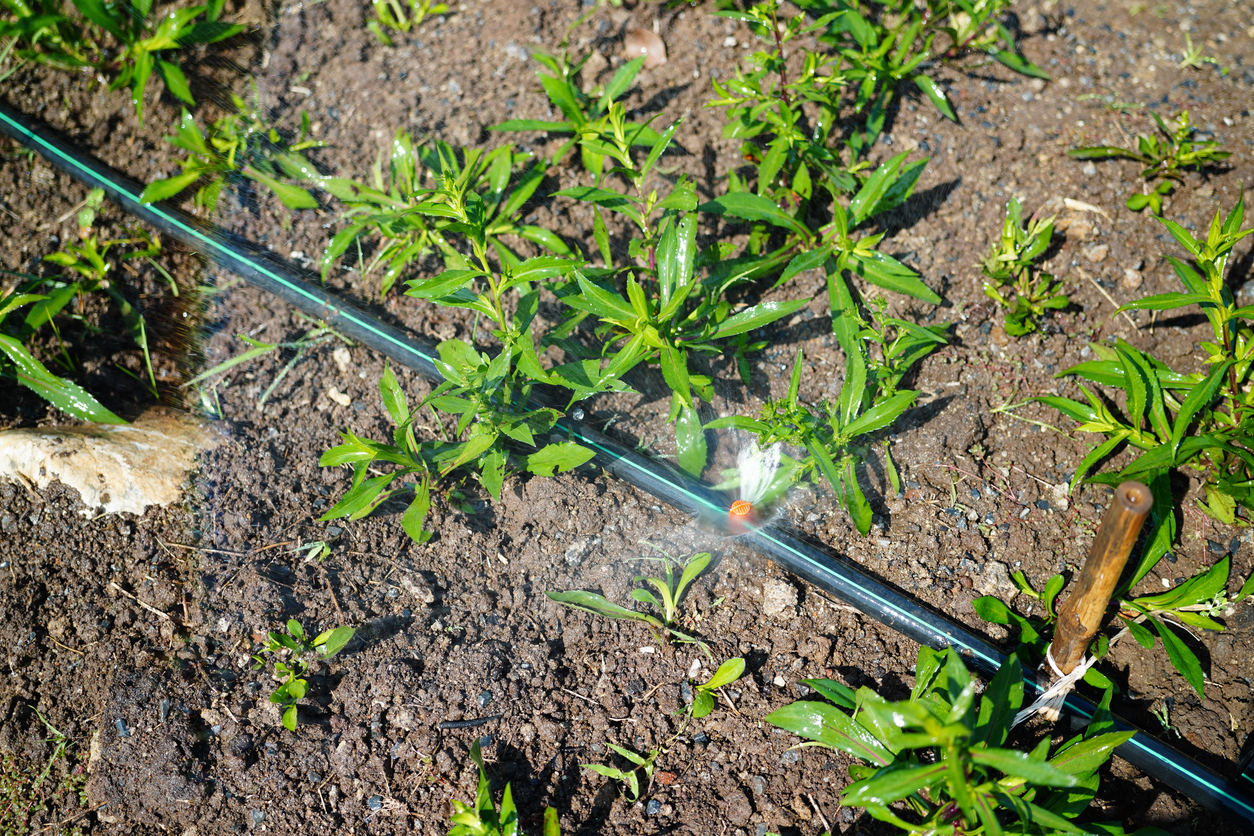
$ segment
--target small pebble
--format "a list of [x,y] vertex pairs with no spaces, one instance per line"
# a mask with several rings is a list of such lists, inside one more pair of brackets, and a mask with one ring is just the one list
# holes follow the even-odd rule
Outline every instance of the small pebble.
[[368,808],[373,811],[377,811],[381,809],[383,800],[380,795],[372,795],[367,801]]
[[661,38],[655,33],[650,30],[642,28],[636,28],[629,31],[625,36],[623,53],[626,60],[631,60],[644,56],[643,69],[651,69],[666,63],[667,59],[666,47]]
[[661,802],[655,799],[651,799],[647,802],[646,809],[646,815],[651,816],[657,815],[661,810]]
[[265,820],[265,812],[262,810],[253,810],[251,813],[251,818],[254,825],[259,825]]
[[1227,550],[1223,544],[1213,540],[1207,540],[1207,546],[1209,551],[1214,554],[1225,554]]
[[480,708],[486,708],[492,700],[493,696],[490,691],[485,690],[478,695],[477,701]]
[[1178,558],[1175,553],[1169,552],[1164,555],[1164,557],[1167,561],[1172,564],[1176,563]]
[[131,732],[122,718],[117,718],[115,721],[115,726],[120,737],[127,738],[131,736]]

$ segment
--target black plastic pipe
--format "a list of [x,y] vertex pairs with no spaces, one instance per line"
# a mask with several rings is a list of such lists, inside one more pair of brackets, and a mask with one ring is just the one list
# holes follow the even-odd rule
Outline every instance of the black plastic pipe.
[[[336,298],[314,283],[317,277],[244,240],[195,219],[180,210],[161,204],[141,204],[142,185],[76,148],[68,141],[0,101],[0,131],[44,156],[51,163],[88,187],[100,188],[123,209],[227,269],[398,362],[436,380],[443,380],[434,363],[434,347],[382,322],[354,304]],[[848,560],[823,552],[791,533],[773,526],[742,535],[741,542],[793,573],[919,643],[934,648],[954,647],[970,666],[985,676],[992,676],[1008,656],[977,633],[942,616],[870,576]],[[1120,730],[1134,730],[1139,733],[1115,752],[1148,775],[1204,805],[1254,827],[1254,801],[1246,794],[1254,789],[1254,777],[1244,772],[1233,782],[1116,716],[1115,723]],[[563,418],[557,429],[596,451],[596,463],[615,476],[690,515],[725,515],[726,502],[710,489],[660,463],[634,452],[578,421]],[[1067,698],[1064,709],[1085,720],[1091,719],[1097,706],[1074,693]],[[1029,692],[1041,693],[1045,688],[1029,674],[1024,676]]]

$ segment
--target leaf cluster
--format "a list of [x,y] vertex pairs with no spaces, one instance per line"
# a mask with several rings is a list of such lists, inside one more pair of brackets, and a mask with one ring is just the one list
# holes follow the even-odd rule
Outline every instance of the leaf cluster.
[[[952,648],[939,652],[923,646],[919,653],[911,699],[890,703],[865,686],[855,691],[832,680],[809,680],[805,683],[832,702],[797,701],[770,714],[765,720],[807,740],[801,747],[818,746],[847,752],[862,762],[849,767],[854,782],[843,792],[842,805],[864,807],[871,816],[910,833],[982,832],[986,834],[1054,834],[1091,832],[1093,825],[1081,826],[1072,822],[1094,799],[1099,785],[1098,769],[1109,759],[1114,749],[1132,736],[1133,732],[1116,732],[1108,709],[1109,693],[1086,731],[1051,751],[1049,736],[1027,752],[1006,747],[1012,721],[1024,698],[1023,670],[1017,658],[1011,655],[977,701],[977,684]],[[1105,823],[1099,826],[1102,833],[1123,834],[1121,826]],[[1144,836],[1164,833],[1153,828],[1137,831]]]
[[[454,811],[450,817],[451,826],[447,836],[519,836],[521,832],[517,809],[513,800],[511,785],[506,785],[499,810],[493,801],[490,784],[481,751],[480,741],[476,739],[471,745],[470,757],[480,769],[475,802],[471,805],[454,798],[451,802]],[[545,809],[542,836],[560,836],[561,831],[556,809],[550,807]]]
[[407,33],[414,27],[421,25],[428,15],[445,15],[449,10],[449,6],[445,3],[434,0],[371,0],[377,19],[367,21],[367,28],[386,46],[393,46],[392,38],[384,31],[384,27]]
[[682,643],[695,643],[705,649],[705,644],[679,628],[680,606],[685,593],[691,585],[708,567],[713,558],[710,552],[695,554],[684,563],[680,575],[676,579],[672,559],[664,555],[662,559],[666,573],[664,577],[635,576],[634,582],[646,581],[654,590],[642,587],[632,590],[632,599],[653,607],[656,612],[652,613],[629,609],[614,603],[597,593],[578,590],[545,593],[548,598],[565,606],[611,619],[640,621],[648,625],[660,642],[664,641],[662,637],[668,634]]
[[981,270],[988,281],[984,285],[985,294],[997,301],[1005,310],[1005,329],[1008,335],[1019,336],[1036,331],[1047,310],[1065,308],[1070,300],[1063,291],[1063,282],[1047,272],[1038,269],[1035,264],[1049,249],[1054,231],[1053,216],[1042,218],[1034,216],[1023,222],[1021,204],[1016,197],[1009,201],[1001,234],[981,260]]
[[270,702],[279,706],[282,711],[282,725],[291,732],[297,728],[297,702],[306,696],[309,682],[304,678],[314,662],[327,660],[339,653],[355,635],[354,628],[346,626],[337,627],[313,636],[308,635],[298,620],[288,619],[285,632],[270,631],[264,646],[254,656],[254,671],[265,667],[268,655],[273,663],[273,678],[280,683],[270,697]]
[[1198,238],[1170,219],[1159,220],[1192,258],[1192,263],[1166,256],[1185,290],[1145,297],[1126,304],[1121,310],[1173,310],[1199,305],[1212,328],[1213,341],[1203,342],[1205,372],[1182,374],[1120,339],[1114,346],[1093,346],[1099,358],[1060,372],[1124,393],[1123,413],[1081,383],[1086,403],[1054,395],[1037,399],[1081,423],[1076,429],[1103,434],[1106,438],[1085,456],[1072,480],[1072,488],[1118,448],[1127,444],[1139,451],[1136,458],[1117,472],[1096,475],[1090,480],[1110,484],[1137,478],[1153,486],[1176,468],[1189,466],[1205,474],[1207,500],[1202,509],[1222,522],[1235,523],[1238,505],[1246,514],[1254,509],[1254,457],[1249,444],[1254,430],[1254,395],[1250,383],[1251,363],[1254,359],[1254,334],[1250,326],[1254,306],[1238,306],[1224,278],[1233,246],[1254,229],[1241,229],[1245,207],[1240,199],[1225,218],[1217,210],[1203,238]]
[[[1122,580],[1112,596],[1110,607],[1124,630],[1146,649],[1153,649],[1157,640],[1161,642],[1171,663],[1202,699],[1204,686],[1203,668],[1197,656],[1176,631],[1197,629],[1221,631],[1226,627],[1215,619],[1231,614],[1233,605],[1254,593],[1253,575],[1230,600],[1226,591],[1230,570],[1230,558],[1226,557],[1173,589],[1161,594],[1133,597],[1130,590],[1157,564],[1154,546],[1155,537],[1153,533],[1133,571]],[[1019,591],[1041,603],[1044,609],[1044,617],[1024,617],[993,596],[978,597],[972,603],[976,613],[989,622],[1019,627],[1019,656],[1043,661],[1058,619],[1056,600],[1067,583],[1061,574],[1053,575],[1039,593],[1021,572],[1015,572],[1011,577]],[[1108,690],[1118,690],[1116,684],[1093,666],[1085,672],[1084,681],[1093,686]],[[1092,653],[1099,660],[1106,655],[1112,642],[1119,637],[1102,633],[1094,642]]]
[[1231,156],[1231,152],[1221,150],[1221,143],[1216,140],[1196,140],[1197,128],[1191,124],[1188,111],[1183,111],[1174,118],[1175,126],[1171,127],[1156,113],[1150,111],[1160,133],[1137,136],[1136,150],[1110,146],[1091,146],[1074,149],[1068,152],[1070,156],[1079,159],[1130,159],[1141,163],[1143,168],[1139,175],[1146,180],[1146,191],[1130,196],[1126,205],[1136,212],[1148,207],[1154,215],[1161,216],[1163,197],[1171,193],[1175,183],[1182,181],[1186,169],[1200,169],[1221,162]]
[[239,184],[246,180],[261,184],[272,191],[288,209],[316,209],[319,203],[308,191],[285,180],[305,178],[315,168],[302,152],[323,144],[309,138],[309,116],[303,113],[299,134],[292,140],[285,139],[275,127],[266,125],[259,114],[236,95],[234,99],[235,111],[215,121],[206,135],[187,110],[183,109],[177,134],[165,137],[167,141],[189,154],[180,164],[183,173],[148,184],[141,195],[140,202],[149,203],[173,198],[187,189],[197,186],[192,205],[210,215],[214,212],[223,188],[229,183]]

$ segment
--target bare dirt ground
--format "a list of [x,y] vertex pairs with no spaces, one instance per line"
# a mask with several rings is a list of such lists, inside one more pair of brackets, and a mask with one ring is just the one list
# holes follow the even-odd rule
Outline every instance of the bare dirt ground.
[[[28,818],[31,834],[58,823],[90,833],[444,833],[450,800],[474,798],[470,742],[480,737],[497,791],[510,781],[526,829],[536,832],[545,805],[557,807],[565,833],[821,833],[816,805],[839,832],[876,832],[877,824],[837,805],[847,759],[794,744],[760,718],[807,692],[800,679],[828,676],[900,699],[908,694],[917,646],[608,477],[583,471],[550,479],[511,477],[498,505],[471,482],[433,504],[434,540],[417,547],[401,532],[399,506],[355,523],[317,521],[349,484],[346,472],[316,465],[344,428],[381,439],[390,431],[375,388],[384,359],[358,345],[336,358],[334,341],[308,352],[258,408],[291,351],[237,367],[214,389],[220,445],[206,454],[184,505],[121,518],[86,516],[74,490],[0,485],[0,639],[9,673],[0,683],[0,749],[37,774],[53,751],[37,712],[76,743],[52,777],[87,773],[85,803],[66,790]],[[1064,156],[1076,145],[1122,144],[1182,109],[1234,154],[1223,167],[1187,177],[1164,211],[1194,229],[1229,207],[1254,176],[1254,28],[1240,2],[1019,4],[1024,53],[1054,76],[1037,83],[974,57],[940,72],[962,120],[948,123],[927,102],[905,98],[875,156],[909,150],[931,158],[914,198],[892,216],[884,249],[911,264],[946,301],[935,312],[895,296],[896,315],[956,325],[951,344],[925,361],[912,384],[925,392],[892,439],[907,490],[891,497],[871,466],[875,529],[861,538],[828,493],[804,494],[785,511],[790,524],[930,607],[1003,640],[970,609],[977,594],[1013,595],[1007,573],[1021,568],[1036,584],[1083,559],[1108,496],[1100,487],[1059,495],[1091,442],[1034,424],[1068,424],[1027,397],[1077,389],[1052,375],[1088,357],[1088,344],[1119,336],[1185,372],[1197,368],[1203,318],[1112,317],[1116,303],[1176,288],[1164,255],[1176,246],[1153,219],[1122,206],[1140,182],[1132,161],[1087,165]],[[548,118],[529,52],[555,49],[582,8],[572,2],[466,2],[385,47],[366,29],[367,3],[332,1],[232,11],[262,30],[205,80],[255,93],[276,122],[294,128],[308,111],[324,169],[364,179],[397,128],[467,146],[514,141],[541,154],[557,148],[538,134],[504,136],[485,129],[508,118]],[[673,164],[713,197],[739,159],[739,141],[721,138],[723,111],[705,108],[712,78],[729,76],[754,36],[701,6],[646,4],[599,11],[570,35],[574,51],[596,50],[603,80],[614,70],[626,29],[657,26],[671,60],[642,74],[626,100],[635,115],[685,119]],[[667,742],[680,726],[681,687],[699,651],[658,645],[642,625],[607,621],[557,607],[543,592],[590,588],[625,603],[635,575],[656,569],[648,542],[677,555],[712,550],[719,560],[686,600],[686,618],[719,658],[743,655],[749,669],[721,707],[669,744],[645,800],[631,805],[581,763],[609,761],[607,742],[642,750]],[[1194,644],[1207,667],[1206,700],[1198,700],[1161,652],[1121,643],[1104,668],[1122,689],[1115,710],[1223,772],[1250,749],[1254,608]],[[246,349],[238,334],[269,342],[294,341],[311,326],[284,305],[174,249],[165,260],[185,291],[176,300],[160,278],[140,271],[127,279],[161,326],[167,397],[198,362],[217,363]],[[6,82],[4,97],[143,182],[175,173],[174,154],[162,140],[178,109],[151,96],[142,130],[125,96],[84,78],[25,68]],[[977,259],[998,232],[1010,196],[1030,210],[1067,197],[1101,207],[1103,214],[1066,211],[1049,268],[1068,280],[1073,303],[1036,336],[1008,339],[980,285]],[[779,291],[814,301],[774,329],[747,393],[723,360],[710,369],[724,384],[711,413],[748,412],[782,390],[797,347],[806,349],[805,398],[835,397],[844,365],[832,335],[821,276]],[[86,190],[9,144],[0,158],[0,267],[24,271],[75,234],[72,210]],[[316,669],[296,734],[281,729],[265,672],[251,670],[257,640],[292,616],[315,629],[351,623],[358,636],[334,662]],[[1096,818],[1218,836],[1239,830],[1116,760],[1105,777]],[[337,227],[331,211],[290,212],[266,196],[227,194],[221,223],[297,262],[315,262]],[[1234,578],[1254,570],[1249,533],[1220,526],[1194,508],[1198,485],[1184,483],[1180,549],[1143,583],[1156,590],[1232,552]],[[673,452],[661,379],[639,381],[642,395],[595,401],[588,419],[660,456]],[[377,304],[377,286],[346,269],[330,282],[392,321],[430,338],[470,337],[472,321],[394,293]],[[142,409],[143,389],[115,370],[125,347],[67,331],[86,385],[127,416]],[[534,221],[587,248],[591,216],[568,200],[535,206]],[[0,426],[30,426],[62,420],[16,385],[0,393]],[[1177,66],[1186,32],[1229,72]],[[1252,279],[1249,239],[1234,257],[1233,283]],[[576,185],[584,173],[556,167],[545,190]],[[397,369],[413,403],[431,389],[426,381]],[[295,545],[328,541],[326,560],[307,560]],[[1171,733],[1149,713],[1170,700]],[[122,213],[106,209],[104,229],[121,230]],[[195,303],[198,283],[224,288]]]

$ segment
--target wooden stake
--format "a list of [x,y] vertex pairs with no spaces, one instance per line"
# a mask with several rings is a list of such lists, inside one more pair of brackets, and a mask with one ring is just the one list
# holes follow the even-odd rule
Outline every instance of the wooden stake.
[[1120,484],[1098,530],[1094,543],[1069,596],[1059,610],[1055,635],[1049,653],[1062,674],[1069,674],[1082,659],[1090,643],[1100,628],[1110,599],[1153,501],[1151,492],[1146,485],[1132,480]]

